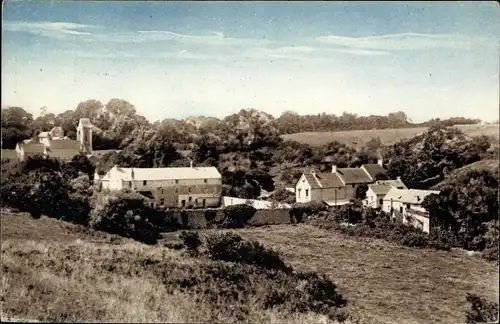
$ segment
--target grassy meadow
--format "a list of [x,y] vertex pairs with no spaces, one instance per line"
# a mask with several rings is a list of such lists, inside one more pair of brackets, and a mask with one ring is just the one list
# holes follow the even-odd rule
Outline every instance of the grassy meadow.
[[[258,294],[240,303],[229,303],[221,298],[229,287],[222,285],[206,274],[216,262],[192,257],[183,250],[174,247],[180,240],[177,233],[169,233],[155,246],[149,246],[126,239],[43,217],[35,221],[25,214],[2,212],[1,220],[2,242],[2,320],[13,318],[47,321],[164,322],[208,322],[327,323],[326,316],[313,313],[293,313],[280,309],[257,309]],[[448,252],[412,249],[396,246],[374,239],[350,238],[337,233],[302,224],[298,225],[278,225],[236,230],[245,239],[256,239],[266,247],[277,250],[285,262],[298,270],[324,272],[338,287],[339,292],[348,299],[347,312],[356,323],[463,323],[467,306],[465,298],[466,292],[475,292],[494,302],[499,297],[498,266],[458,250]],[[182,289],[182,281],[200,279],[202,289]],[[258,292],[271,283],[249,272]],[[241,318],[237,306],[244,307],[246,316]],[[203,230],[200,235],[209,234],[215,230]],[[228,265],[217,261],[219,267]]]
[[[318,146],[326,144],[335,140],[341,143],[357,146],[362,146],[373,138],[379,138],[384,145],[392,145],[400,140],[410,138],[425,132],[428,129],[425,127],[418,127],[414,128],[391,129],[371,130],[359,130],[349,131],[327,132],[307,132],[291,134],[287,134],[282,136],[285,140],[292,140],[309,145]],[[498,142],[499,134],[499,124],[493,124],[491,125],[459,125],[455,127],[461,130],[467,135],[472,136],[485,135],[490,136]]]

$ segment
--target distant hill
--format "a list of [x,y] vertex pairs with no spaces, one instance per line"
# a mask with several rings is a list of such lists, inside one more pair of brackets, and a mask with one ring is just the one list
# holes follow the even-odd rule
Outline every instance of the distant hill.
[[471,170],[475,170],[479,171],[483,170],[487,170],[495,172],[498,172],[499,168],[499,160],[495,159],[483,159],[485,160],[478,161],[465,166],[455,170],[448,175],[443,181],[436,185],[431,188],[437,190],[438,190],[449,183],[453,179],[462,174]]
[[[362,146],[373,138],[379,138],[384,145],[391,145],[401,140],[410,138],[425,132],[428,127],[417,127],[415,128],[387,129],[369,130],[342,131],[334,132],[307,132],[282,135],[283,140],[293,140],[302,143],[314,146],[318,146],[326,144],[335,140],[341,143],[357,146]],[[471,136],[486,135],[491,137],[498,142],[499,134],[499,124],[490,124],[488,125],[461,125],[453,126],[463,131],[466,135]]]

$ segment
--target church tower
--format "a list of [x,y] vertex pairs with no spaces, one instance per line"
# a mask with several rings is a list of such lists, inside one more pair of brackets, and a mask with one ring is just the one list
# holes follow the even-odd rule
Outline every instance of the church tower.
[[88,155],[92,155],[92,125],[90,122],[89,118],[81,118],[78,125],[77,130],[77,139],[81,144],[82,150]]

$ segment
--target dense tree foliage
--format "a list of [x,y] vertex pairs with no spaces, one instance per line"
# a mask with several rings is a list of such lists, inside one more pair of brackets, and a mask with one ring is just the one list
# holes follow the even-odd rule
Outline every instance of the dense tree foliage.
[[453,233],[462,247],[474,250],[482,250],[498,246],[498,236],[493,234],[498,233],[498,174],[486,170],[482,171],[472,170],[461,175],[452,182],[447,185],[438,195],[434,194],[426,197],[423,202],[423,206],[429,210],[430,216],[434,227]]
[[490,142],[485,142],[483,137],[475,138],[466,137],[460,130],[454,128],[448,129],[440,127],[432,127],[423,134],[407,140],[403,140],[395,144],[387,154],[391,159],[388,168],[388,173],[391,178],[401,176],[402,180],[408,187],[413,188],[427,189],[440,182],[452,171],[463,166],[480,160],[484,155],[490,146]]

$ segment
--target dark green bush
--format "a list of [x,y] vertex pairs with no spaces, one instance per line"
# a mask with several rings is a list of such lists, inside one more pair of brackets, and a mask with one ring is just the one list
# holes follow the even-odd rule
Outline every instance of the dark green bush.
[[198,248],[202,245],[202,242],[198,234],[198,232],[194,231],[182,231],[179,237],[183,242],[187,249],[190,253],[195,254],[198,252]]
[[324,203],[313,201],[306,203],[297,203],[293,204],[289,212],[290,216],[290,223],[301,223],[304,221],[304,217],[316,215],[323,211],[325,211],[328,209]]
[[499,317],[499,307],[498,303],[489,302],[477,295],[468,293],[467,292],[466,299],[470,306],[466,313],[466,324],[483,323],[498,323]]
[[154,215],[156,211],[152,209],[143,196],[134,192],[102,192],[95,194],[92,198],[92,211],[90,215],[89,224],[92,228],[134,239],[149,244],[155,244],[160,236],[158,229],[150,222],[148,218]]
[[263,268],[268,269],[278,270],[286,272],[290,272],[291,268],[286,265],[275,251],[267,249],[258,242],[256,241],[245,241],[238,235],[231,232],[223,234],[215,234],[207,237],[207,250],[208,254],[211,259],[250,264]]
[[252,206],[243,204],[228,206],[224,209],[224,218],[220,226],[223,228],[241,228],[245,227],[248,221],[253,217],[257,210]]

